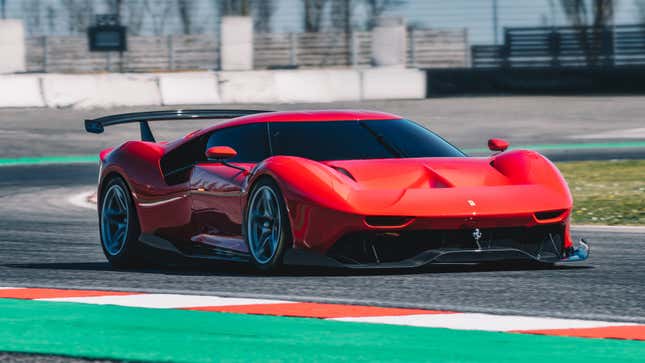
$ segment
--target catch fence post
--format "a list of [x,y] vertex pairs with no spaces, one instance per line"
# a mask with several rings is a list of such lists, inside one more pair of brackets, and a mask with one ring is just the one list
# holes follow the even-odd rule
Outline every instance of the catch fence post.
[[416,40],[415,34],[415,30],[410,28],[409,33],[410,53],[410,58],[409,62],[411,67],[416,68],[416,57],[417,59],[416,50],[415,38]]
[[292,66],[296,66],[297,64],[297,37],[295,33],[291,32],[289,35],[290,49],[289,47],[290,65]]
[[43,36],[43,72],[47,73],[48,71],[48,61],[49,63],[48,54],[48,43],[47,36]]
[[168,68],[171,70],[175,70],[174,51],[174,46],[173,42],[172,35],[168,35],[167,38],[167,48]]

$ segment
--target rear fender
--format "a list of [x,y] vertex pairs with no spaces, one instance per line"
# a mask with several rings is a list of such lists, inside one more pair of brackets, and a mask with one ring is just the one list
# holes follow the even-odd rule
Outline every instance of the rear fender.
[[154,193],[152,186],[158,185],[161,180],[161,173],[159,165],[159,160],[163,153],[163,147],[154,143],[135,141],[129,141],[115,148],[105,150],[100,154],[102,167],[101,174],[101,184],[106,176],[113,173],[118,173],[124,178],[133,192]]
[[[187,223],[190,213],[191,204],[186,192],[187,187],[183,184],[168,186],[165,182],[160,167],[159,161],[164,152],[164,147],[156,143],[136,141],[128,141],[106,154],[101,162],[100,185],[104,184],[105,178],[117,174],[123,178],[131,191],[143,233],[151,233],[156,229],[167,225],[182,225]],[[176,199],[171,206],[162,204],[155,206],[155,202],[168,199]],[[142,203],[151,206],[142,207]]]

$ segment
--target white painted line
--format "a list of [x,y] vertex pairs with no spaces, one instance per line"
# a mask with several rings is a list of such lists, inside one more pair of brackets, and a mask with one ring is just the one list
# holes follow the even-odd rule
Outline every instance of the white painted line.
[[645,233],[645,226],[637,226],[615,225],[572,225],[571,228],[577,232],[582,230],[587,231],[610,232],[615,232],[638,233]]
[[645,128],[632,128],[634,129],[629,129],[611,130],[609,131],[590,134],[578,135],[571,136],[570,138],[579,139],[640,139],[645,138]]
[[71,204],[78,207],[82,208],[91,209],[95,211],[98,209],[96,203],[92,203],[87,200],[96,192],[92,191],[86,191],[73,195],[66,200]]
[[139,294],[135,295],[85,297],[65,298],[37,299],[43,301],[74,302],[81,303],[105,305],[116,305],[133,307],[152,308],[166,308],[166,309],[195,307],[218,306],[248,305],[263,304],[290,303],[290,301],[271,300],[242,298],[230,298],[211,296],[164,294]]
[[570,319],[563,319],[505,315],[497,315],[473,313],[456,313],[454,314],[431,314],[399,316],[366,317],[348,318],[336,318],[331,320],[399,325],[422,327],[445,328],[463,330],[504,331],[537,330],[554,329],[586,328],[614,326],[635,325],[637,324]]
[[18,287],[0,287],[0,290],[15,289],[22,289],[24,288]]

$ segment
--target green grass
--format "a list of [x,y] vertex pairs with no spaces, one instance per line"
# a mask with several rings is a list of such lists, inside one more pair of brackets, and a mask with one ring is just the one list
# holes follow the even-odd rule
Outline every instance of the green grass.
[[562,162],[557,164],[567,181],[573,195],[574,207],[572,218],[573,224],[634,225],[645,225],[645,160],[623,160],[621,161],[604,161]]
[[0,299],[0,351],[7,351],[160,362],[433,362],[472,362],[487,363],[524,362],[578,362],[582,363],[603,362],[641,362],[645,354],[645,342],[621,340],[576,338],[476,331],[468,331],[329,321],[314,319],[277,317],[160,309],[148,309],[113,306]]

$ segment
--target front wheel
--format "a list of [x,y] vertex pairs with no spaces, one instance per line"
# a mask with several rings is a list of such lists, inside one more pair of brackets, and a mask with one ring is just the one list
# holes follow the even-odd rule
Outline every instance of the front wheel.
[[252,189],[247,204],[244,227],[245,237],[252,260],[257,268],[266,271],[273,270],[281,266],[283,254],[290,240],[290,231],[288,218],[282,196],[277,185],[273,180],[266,178],[257,182]]

